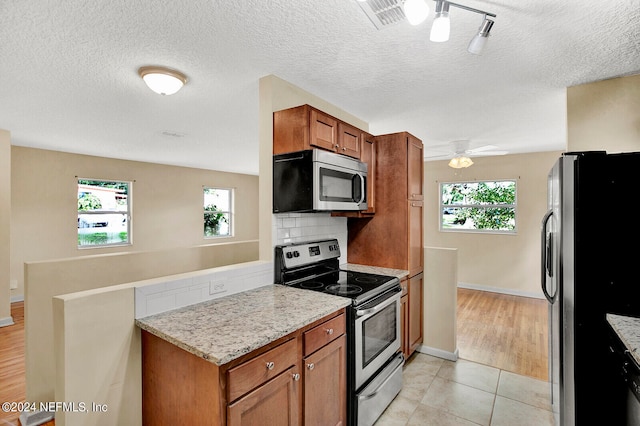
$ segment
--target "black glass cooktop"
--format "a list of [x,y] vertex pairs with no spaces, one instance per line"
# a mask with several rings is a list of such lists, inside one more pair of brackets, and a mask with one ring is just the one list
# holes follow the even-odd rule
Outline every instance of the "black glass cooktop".
[[394,287],[399,287],[399,280],[395,277],[390,276],[350,271],[339,270],[330,272],[304,280],[289,285],[293,287],[327,293],[352,299],[354,305],[358,305]]

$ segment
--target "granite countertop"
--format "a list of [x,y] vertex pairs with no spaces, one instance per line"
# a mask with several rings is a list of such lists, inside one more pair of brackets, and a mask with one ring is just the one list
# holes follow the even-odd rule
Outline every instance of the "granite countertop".
[[409,271],[407,270],[396,269],[373,266],[364,265],[358,264],[346,263],[340,265],[340,269],[366,273],[377,274],[381,275],[394,276],[401,280],[409,275]]
[[279,285],[269,285],[251,290],[154,315],[138,319],[136,323],[139,327],[193,354],[218,365],[222,365],[291,333],[323,317],[350,305],[351,299]]
[[638,364],[640,364],[640,318],[611,314],[607,314],[606,317],[607,321],[612,327],[625,346]]

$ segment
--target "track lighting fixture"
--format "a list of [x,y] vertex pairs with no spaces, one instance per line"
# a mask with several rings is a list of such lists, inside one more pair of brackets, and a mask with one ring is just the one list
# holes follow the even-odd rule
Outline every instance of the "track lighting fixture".
[[489,19],[485,17],[485,18],[479,29],[477,34],[471,41],[468,47],[468,52],[478,55],[482,53],[491,29],[495,21]]
[[496,15],[488,12],[469,7],[456,3],[444,0],[436,0],[436,15],[431,29],[430,40],[436,42],[443,42],[448,40],[450,31],[449,8],[451,6],[484,15],[484,19],[477,33],[471,41],[468,47],[469,52],[477,55],[481,54],[485,46],[494,22],[491,18],[495,18]]
[[449,3],[442,0],[436,0],[436,11],[430,34],[430,40],[434,42],[444,42],[449,40],[450,30],[449,7]]
[[[427,0],[358,0],[358,4],[376,27],[380,29],[406,20],[413,25],[418,25],[424,21],[428,15],[429,11]],[[468,47],[469,52],[478,55],[482,53],[495,21],[496,15],[485,11],[469,7],[446,0],[436,0],[435,15],[430,34],[430,40],[434,42],[445,42],[449,40],[450,26],[449,10],[451,6],[483,15],[483,21],[477,33],[471,41]]]
[[423,22],[428,16],[429,10],[426,0],[405,0],[403,4],[403,10],[406,17],[410,24],[417,25]]

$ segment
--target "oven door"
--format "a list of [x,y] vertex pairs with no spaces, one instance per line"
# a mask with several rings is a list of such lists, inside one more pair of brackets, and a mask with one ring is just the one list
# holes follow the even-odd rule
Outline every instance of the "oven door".
[[397,288],[390,291],[365,304],[355,307],[355,326],[354,330],[355,340],[355,373],[356,389],[360,388],[368,379],[374,376],[401,347],[400,314],[401,304],[400,306],[401,289]]
[[344,164],[353,166],[354,168],[345,167],[341,165],[328,163],[317,161],[314,162],[314,210],[366,210],[368,207],[366,196],[367,174],[366,168],[358,170],[364,163],[357,162],[349,159],[349,163]]

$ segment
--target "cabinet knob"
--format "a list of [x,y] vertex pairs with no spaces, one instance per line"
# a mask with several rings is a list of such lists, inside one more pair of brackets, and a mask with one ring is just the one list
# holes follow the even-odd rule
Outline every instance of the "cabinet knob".
[[291,376],[293,376],[293,380],[295,381],[299,381],[300,377],[300,374],[299,373],[295,373]]
[[314,363],[310,363],[306,365],[308,366],[307,367],[310,371],[313,370],[315,366]]
[[330,329],[326,329],[326,333],[329,335],[333,335],[334,331],[332,328],[328,328]]
[[341,148],[344,150],[342,151],[346,151],[346,147]]
[[266,368],[269,370],[273,370],[275,365],[274,362],[267,362],[266,364]]

